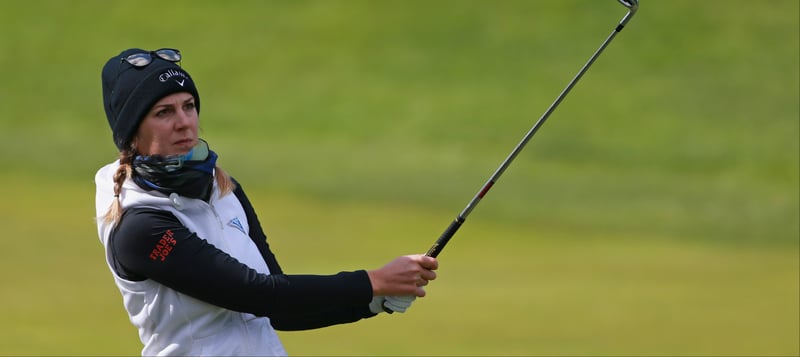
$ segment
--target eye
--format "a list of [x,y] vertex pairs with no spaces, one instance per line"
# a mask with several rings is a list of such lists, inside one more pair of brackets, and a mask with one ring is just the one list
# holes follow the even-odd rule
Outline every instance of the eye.
[[170,108],[164,108],[160,110],[159,110],[155,113],[156,117],[158,117],[162,118],[168,116],[170,113],[171,115],[172,109]]
[[184,105],[184,110],[191,110],[195,108],[195,104],[194,102],[190,102],[185,104]]

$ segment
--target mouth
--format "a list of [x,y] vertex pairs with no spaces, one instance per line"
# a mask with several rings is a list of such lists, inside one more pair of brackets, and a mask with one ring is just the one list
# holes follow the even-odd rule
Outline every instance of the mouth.
[[193,146],[194,144],[194,140],[189,138],[185,138],[187,139],[182,139],[174,142],[173,144],[177,146]]

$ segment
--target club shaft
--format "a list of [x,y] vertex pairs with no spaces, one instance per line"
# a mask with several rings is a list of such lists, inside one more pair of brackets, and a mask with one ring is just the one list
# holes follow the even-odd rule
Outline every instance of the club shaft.
[[458,215],[427,252],[426,255],[433,257],[437,257],[473,210],[488,192],[495,184],[530,140],[554,111],[608,45],[621,30],[629,20],[633,13],[631,10],[623,19],[620,23],[583,66],[580,70],[568,84],[559,95],[517,145],[489,179],[467,205]]

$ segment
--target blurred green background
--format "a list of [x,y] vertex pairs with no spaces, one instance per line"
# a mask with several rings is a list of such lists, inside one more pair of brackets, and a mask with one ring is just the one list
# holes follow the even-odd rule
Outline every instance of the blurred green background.
[[[136,355],[141,347],[107,267],[94,223],[94,172],[117,157],[102,108],[99,71],[106,60],[126,48],[179,47],[202,95],[201,133],[221,156],[219,163],[244,184],[286,272],[322,274],[379,266],[400,254],[424,253],[627,12],[614,0],[270,1],[3,1],[0,8],[0,219],[5,247],[0,254],[0,355]],[[544,126],[440,256],[439,278],[409,312],[316,331],[280,333],[291,355],[800,355],[799,163],[800,107],[798,0],[749,1],[741,0],[643,0],[639,11]]]

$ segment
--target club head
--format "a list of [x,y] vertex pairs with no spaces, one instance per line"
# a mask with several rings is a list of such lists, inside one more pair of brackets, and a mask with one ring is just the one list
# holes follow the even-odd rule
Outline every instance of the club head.
[[633,12],[638,6],[638,0],[617,0],[626,7],[632,10]]

